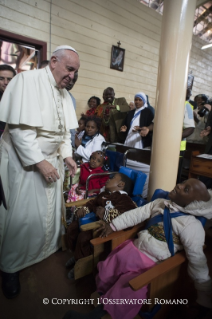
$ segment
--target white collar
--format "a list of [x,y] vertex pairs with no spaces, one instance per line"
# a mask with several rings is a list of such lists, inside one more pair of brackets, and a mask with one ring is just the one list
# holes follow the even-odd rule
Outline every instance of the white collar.
[[[128,195],[128,193],[122,190],[118,191],[114,191],[109,193],[119,192],[120,194],[124,194]],[[105,187],[104,185],[101,189],[101,192],[106,191],[105,188]]]
[[54,77],[48,65],[47,64],[46,68],[45,68],[48,74],[49,78],[49,80],[52,86],[57,87],[55,88],[59,89],[56,82]]

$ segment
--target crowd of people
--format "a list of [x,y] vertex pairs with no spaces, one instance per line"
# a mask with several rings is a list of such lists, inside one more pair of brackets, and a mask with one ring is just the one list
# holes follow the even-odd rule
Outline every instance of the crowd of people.
[[[79,180],[70,185],[67,202],[81,200],[84,196],[86,179],[94,172],[106,172],[109,166],[108,159],[101,147],[103,142],[118,143],[139,149],[151,148],[155,113],[145,93],[139,92],[134,95],[134,101],[128,103],[124,97],[116,98],[114,88],[108,86],[103,92],[103,103],[97,96],[91,96],[88,101],[88,109],[77,122],[76,112],[76,100],[70,92],[77,80],[80,63],[78,52],[70,46],[64,45],[56,48],[49,61],[43,61],[40,69],[35,71],[27,71],[16,75],[16,71],[9,65],[0,65],[0,112],[1,156],[0,173],[6,205],[0,205],[0,266],[2,277],[2,287],[4,295],[10,299],[16,297],[20,292],[19,271],[48,257],[61,247],[62,235],[65,231],[65,209],[63,193],[64,163],[73,178],[78,170],[76,162],[80,163]],[[77,259],[87,255],[90,248],[89,241],[92,233],[79,235],[78,219],[93,210],[101,222],[100,237],[104,237],[113,232],[133,226],[149,218],[153,219],[155,215],[171,214],[176,211],[182,213],[179,217],[174,218],[173,225],[174,240],[173,251],[185,249],[189,265],[189,275],[193,279],[198,296],[197,304],[207,310],[212,308],[211,296],[211,281],[205,256],[203,251],[204,230],[194,216],[205,216],[208,220],[212,218],[211,206],[212,194],[201,181],[191,179],[177,185],[169,194],[169,200],[160,199],[138,208],[130,198],[131,181],[123,174],[116,174],[108,177],[92,178],[89,190],[90,196],[95,193],[97,197],[76,211],[76,218],[68,229],[68,241],[70,249],[78,248],[68,265],[72,267]],[[171,256],[171,252],[167,244],[161,221],[140,232],[136,240],[125,242],[109,255],[106,260],[98,265],[99,273],[96,280],[97,289],[105,298],[138,298],[137,292],[125,290],[128,281],[138,273],[154,266],[157,261],[163,260]],[[187,88],[182,133],[182,148],[185,147],[185,139],[206,144],[206,153],[212,154],[212,121],[211,102],[205,94],[199,94],[191,101],[191,90]],[[114,318],[134,318],[139,309],[133,305],[120,308],[116,305],[101,305],[92,314],[84,315],[83,318],[100,318],[108,312]],[[71,310],[63,319],[82,317]],[[146,286],[140,293],[146,299]],[[73,279],[73,267],[68,276]]]

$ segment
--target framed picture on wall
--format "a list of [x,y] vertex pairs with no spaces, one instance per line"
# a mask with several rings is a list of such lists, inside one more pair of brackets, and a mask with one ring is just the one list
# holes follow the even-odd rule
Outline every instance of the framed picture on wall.
[[123,71],[124,65],[125,49],[123,49],[117,46],[112,46],[111,53],[111,59],[110,68],[113,69],[120,71]]

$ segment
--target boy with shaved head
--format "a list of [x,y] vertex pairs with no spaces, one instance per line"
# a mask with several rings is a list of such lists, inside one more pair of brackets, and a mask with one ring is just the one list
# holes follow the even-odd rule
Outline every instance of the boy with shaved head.
[[[101,294],[101,298],[114,299],[146,299],[147,286],[135,292],[129,287],[128,282],[139,274],[154,266],[156,262],[166,259],[178,251],[184,249],[188,260],[188,270],[189,276],[193,279],[197,293],[197,303],[202,313],[208,311],[212,308],[211,297],[211,281],[206,258],[203,251],[205,233],[201,223],[195,216],[202,216],[208,219],[212,218],[212,190],[208,191],[203,183],[195,179],[190,179],[176,186],[169,194],[169,199],[158,199],[146,205],[127,212],[116,218],[109,224],[102,222],[100,237],[107,237],[110,233],[134,226],[143,221],[150,218],[145,230],[138,233],[138,238],[133,241],[129,240],[125,242],[114,250],[105,261],[99,263],[98,266],[99,273],[96,280],[97,286],[97,291]],[[92,312],[92,319],[99,318],[108,312],[112,318],[133,319],[139,311],[141,306],[139,303],[116,305],[118,304],[109,304],[100,305]],[[166,240],[165,231],[166,218],[168,218],[172,225],[173,247],[173,252]],[[91,314],[85,315],[77,314],[70,310],[63,319],[76,318],[89,318]],[[160,218],[160,214],[162,219],[155,223],[150,221],[155,221],[155,216]],[[184,213],[172,218],[176,212]]]

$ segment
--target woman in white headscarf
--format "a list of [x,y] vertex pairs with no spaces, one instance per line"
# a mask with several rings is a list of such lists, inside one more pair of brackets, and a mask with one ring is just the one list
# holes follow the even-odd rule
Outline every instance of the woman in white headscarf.
[[124,145],[129,146],[140,149],[151,146],[152,140],[152,136],[151,132],[146,135],[145,137],[141,137],[140,134],[141,128],[145,126],[149,126],[151,124],[154,117],[147,104],[147,98],[145,94],[141,92],[135,94],[134,101],[135,105],[135,109],[130,111],[127,115],[120,129],[120,132],[126,133],[126,137]]

